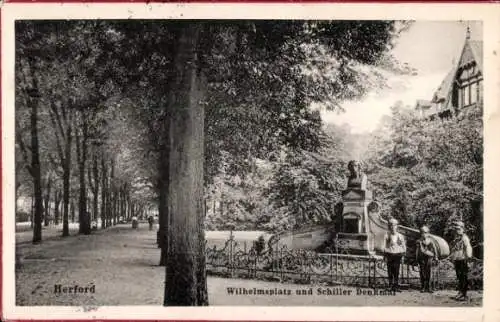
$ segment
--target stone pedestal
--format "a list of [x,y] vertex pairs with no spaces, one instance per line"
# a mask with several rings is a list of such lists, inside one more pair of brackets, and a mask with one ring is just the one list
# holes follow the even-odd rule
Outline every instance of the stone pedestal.
[[342,220],[340,232],[337,235],[337,246],[340,252],[361,255],[375,255],[374,244],[368,226],[368,206],[372,201],[372,191],[359,187],[353,187],[345,189],[342,194],[343,202]]

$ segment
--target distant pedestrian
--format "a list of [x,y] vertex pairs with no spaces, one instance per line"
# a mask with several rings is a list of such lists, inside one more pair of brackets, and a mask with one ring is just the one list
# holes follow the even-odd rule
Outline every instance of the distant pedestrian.
[[399,275],[400,267],[402,259],[406,252],[406,243],[403,235],[397,231],[398,229],[398,221],[393,218],[389,220],[389,231],[385,234],[384,239],[384,252],[386,259],[387,263],[387,267],[389,282],[389,286],[391,290],[399,292],[401,291],[399,285]]
[[430,286],[432,269],[433,262],[437,261],[437,251],[436,247],[432,241],[429,236],[429,228],[425,225],[420,228],[421,237],[417,240],[416,255],[416,259],[419,265],[419,269],[421,285],[421,292],[427,292],[432,293],[431,284]]
[[154,219],[153,216],[150,215],[148,218],[149,228],[149,230],[153,230]]
[[451,251],[450,258],[454,263],[457,278],[458,282],[458,293],[455,299],[459,301],[467,301],[468,281],[468,261],[472,256],[472,249],[469,238],[464,231],[465,226],[462,221],[454,222],[454,227],[455,237],[451,244]]

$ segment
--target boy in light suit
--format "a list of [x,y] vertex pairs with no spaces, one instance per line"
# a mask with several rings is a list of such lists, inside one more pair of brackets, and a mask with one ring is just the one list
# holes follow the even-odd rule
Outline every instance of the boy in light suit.
[[406,252],[406,242],[402,234],[397,231],[398,225],[398,221],[393,218],[389,220],[389,231],[385,234],[384,239],[384,251],[387,263],[388,276],[389,280],[389,286],[392,291],[400,292],[399,283],[399,275],[400,267],[402,259]]
[[461,221],[459,221],[454,224],[455,239],[451,242],[451,249],[450,258],[454,263],[458,284],[459,294],[455,298],[456,300],[461,301],[467,301],[468,281],[468,261],[472,256],[472,249],[469,238],[464,232],[465,224]]

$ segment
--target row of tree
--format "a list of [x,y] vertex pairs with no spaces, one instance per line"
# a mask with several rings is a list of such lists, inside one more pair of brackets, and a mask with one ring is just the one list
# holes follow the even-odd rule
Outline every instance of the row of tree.
[[[92,209],[93,216],[108,218],[157,205],[160,219],[161,263],[166,266],[165,305],[204,305],[208,303],[205,273],[204,224],[210,196],[224,206],[226,197],[215,188],[234,183],[239,188],[254,177],[260,161],[273,166],[273,184],[267,190],[272,207],[286,215],[281,219],[271,211],[263,221],[276,228],[299,225],[312,218],[324,218],[328,211],[318,203],[335,197],[335,193],[296,193],[304,187],[329,190],[339,179],[338,172],[332,182],[329,173],[340,167],[338,155],[331,160],[327,157],[329,144],[318,111],[311,108],[315,102],[335,110],[343,100],[359,97],[375,86],[384,85],[382,69],[406,73],[408,68],[397,65],[388,53],[395,39],[408,24],[394,21],[170,21],[22,21],[16,23],[16,139],[19,164],[27,170],[32,181],[35,207],[35,242],[41,238],[41,217],[43,210],[43,192],[49,195],[43,180],[51,170],[57,176],[62,188],[63,220],[66,226],[71,189],[78,185],[78,210],[81,215]],[[308,179],[291,182],[286,178],[297,171],[306,175]],[[306,199],[309,206],[303,207],[291,197]],[[80,221],[81,232],[88,233],[88,224]]]
[[95,61],[100,54],[98,49],[91,46],[96,43],[93,35],[89,34],[84,25],[78,24],[60,29],[62,23],[37,23],[24,22],[16,24],[16,132],[16,196],[32,196],[34,203],[33,211],[34,231],[33,242],[40,242],[42,238],[42,217],[47,225],[52,216],[57,225],[62,217],[64,237],[69,235],[69,215],[77,208],[80,233],[90,234],[90,219],[98,220],[100,214],[102,228],[115,224],[120,216],[131,216],[147,209],[147,200],[137,197],[137,188],[128,176],[126,165],[127,151],[126,142],[120,137],[126,124],[121,100],[108,82],[101,86],[94,72],[98,71]]

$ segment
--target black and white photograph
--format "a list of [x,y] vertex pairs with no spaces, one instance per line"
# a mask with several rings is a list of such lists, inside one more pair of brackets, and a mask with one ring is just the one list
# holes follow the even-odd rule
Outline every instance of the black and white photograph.
[[15,175],[4,177],[4,203],[11,203],[10,211],[3,211],[3,233],[12,229],[11,240],[2,246],[11,247],[16,259],[3,265],[4,272],[13,271],[15,307],[193,306],[414,307],[479,308],[483,306],[485,256],[484,219],[484,81],[489,72],[484,61],[484,22],[478,19],[462,20],[405,19],[16,19],[13,26],[12,71],[12,145],[3,143],[4,154],[10,152]]

